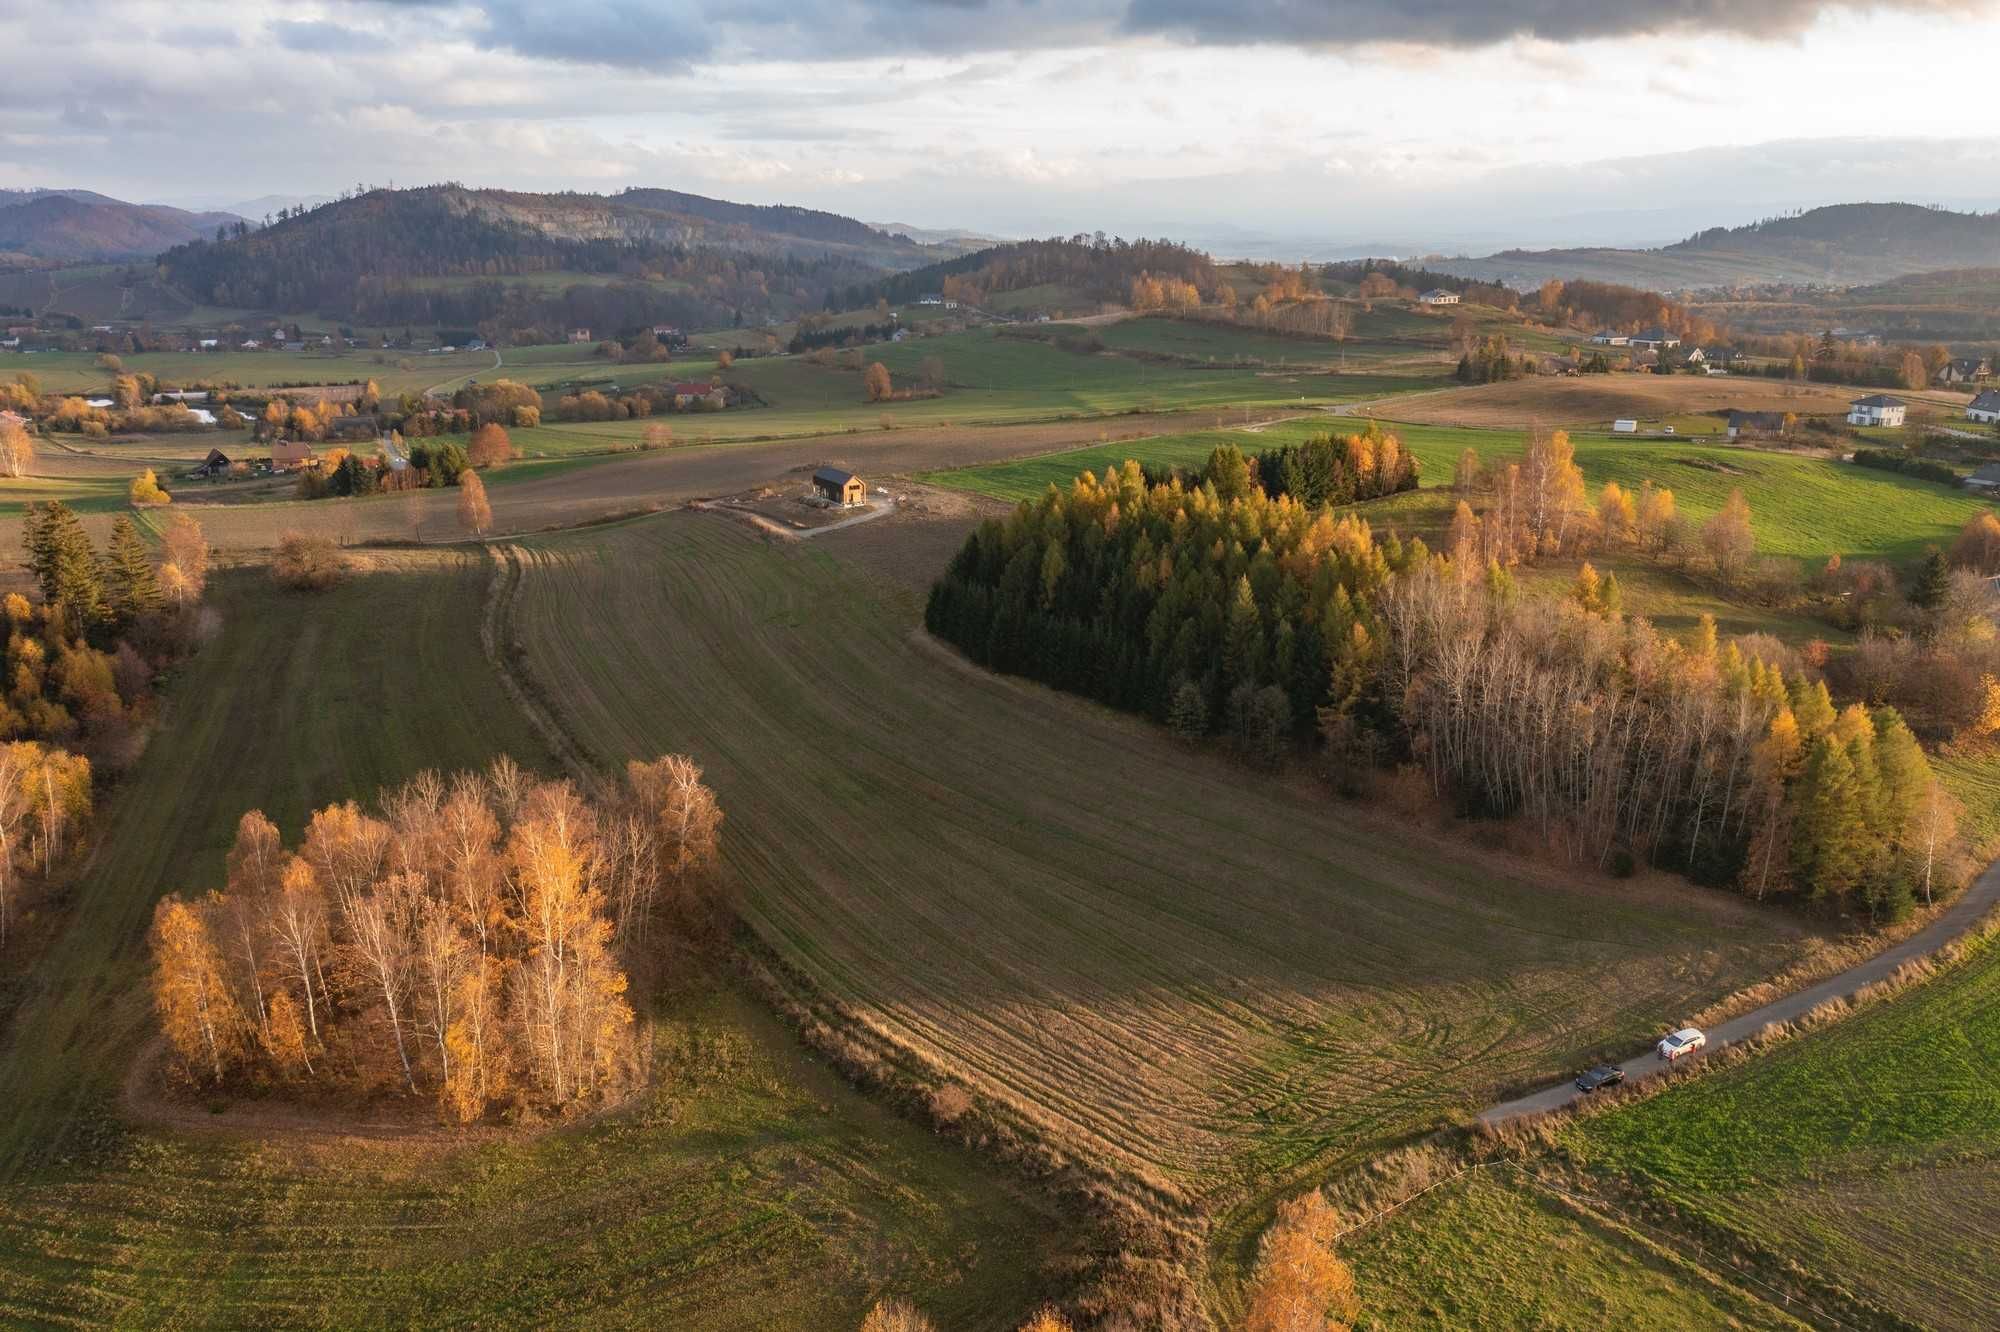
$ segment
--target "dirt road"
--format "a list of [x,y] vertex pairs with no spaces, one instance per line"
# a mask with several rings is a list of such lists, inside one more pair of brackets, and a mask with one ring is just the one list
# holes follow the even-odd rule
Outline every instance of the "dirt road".
[[[1996,862],[1977,879],[1958,900],[1929,925],[1908,939],[1839,974],[1708,1030],[1708,1050],[1683,1057],[1684,1061],[1699,1059],[1718,1049],[1751,1036],[1769,1024],[1796,1020],[1827,1000],[1848,998],[1866,986],[1886,978],[1905,962],[1928,955],[1966,932],[2000,901],[2000,862]],[[1581,1095],[1568,1080],[1558,1085],[1490,1107],[1479,1115],[1480,1122],[1491,1125],[1560,1108]],[[1637,1081],[1665,1070],[1669,1066],[1651,1050],[1620,1063],[1629,1081]]]

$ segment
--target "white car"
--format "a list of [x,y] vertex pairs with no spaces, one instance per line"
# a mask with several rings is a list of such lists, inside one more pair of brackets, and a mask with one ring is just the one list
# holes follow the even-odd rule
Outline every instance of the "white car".
[[1676,1031],[1661,1039],[1655,1047],[1661,1059],[1671,1062],[1683,1056],[1705,1048],[1707,1042],[1705,1034],[1698,1029],[1690,1027]]

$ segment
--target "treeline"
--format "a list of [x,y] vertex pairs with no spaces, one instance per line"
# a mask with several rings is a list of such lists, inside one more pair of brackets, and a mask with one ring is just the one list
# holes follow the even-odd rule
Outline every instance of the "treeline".
[[694,929],[706,909],[723,817],[696,764],[671,756],[629,766],[622,782],[593,800],[566,783],[535,779],[504,758],[479,774],[424,774],[384,795],[375,814],[347,802],[315,812],[296,851],[284,848],[277,828],[257,810],[242,816],[221,890],[159,902],[151,935],[155,1008],[181,1074],[196,1083],[435,1098],[443,1117],[463,1124],[500,1111],[564,1114],[611,1099],[640,1076],[645,1061],[628,1000],[628,970],[652,958],[660,929]]
[[29,505],[23,518],[25,554],[40,600],[10,592],[3,600],[6,642],[0,673],[0,829],[0,948],[4,948],[25,902],[79,851],[93,807],[95,773],[122,770],[136,760],[157,709],[152,686],[157,672],[186,654],[198,634],[197,617],[208,571],[208,547],[197,523],[181,513],[167,526],[156,561],[127,515],[114,523],[110,549],[100,556],[72,510],[58,501],[45,506]]
[[1855,907],[1882,921],[1905,915],[1918,896],[1930,899],[1940,872],[1956,873],[1955,811],[1911,731],[1892,708],[1836,710],[1824,682],[1793,677],[1732,646],[1718,651],[1713,620],[1706,619],[1691,646],[1579,599],[1522,599],[1440,559],[1395,580],[1382,600],[1386,670],[1381,687],[1399,715],[1402,743],[1464,813],[1528,820],[1541,839],[1579,861],[1622,870],[1641,859],[1686,872],[1699,881],[1736,884],[1759,897],[1783,894]]
[[1948,465],[1901,452],[1882,450],[1856,449],[1851,460],[1857,465],[1878,470],[1889,471],[1956,487],[1961,481],[1959,473]]
[[826,348],[839,348],[888,341],[901,326],[893,320],[862,325],[837,325],[822,315],[816,318],[809,316],[801,319],[797,331],[787,345],[787,351],[796,354]]
[[1071,237],[1024,241],[1001,245],[868,284],[829,292],[828,309],[855,309],[872,305],[880,298],[893,304],[908,303],[927,293],[944,293],[976,305],[985,295],[1045,285],[1065,286],[1101,301],[1122,301],[1130,295],[1136,279],[1186,282],[1205,297],[1213,295],[1223,283],[1209,255],[1172,241],[1107,239],[1079,234]]
[[977,662],[1153,716],[1189,736],[1223,731],[1255,757],[1274,759],[1285,737],[1309,735],[1318,708],[1349,695],[1371,672],[1379,632],[1374,625],[1373,595],[1394,570],[1427,557],[1421,543],[1376,543],[1365,520],[1267,494],[1244,473],[1241,492],[1226,499],[1210,481],[1190,489],[1177,480],[1149,487],[1136,462],[1098,478],[1085,472],[1067,494],[1054,490],[1004,520],[987,520],[968,540],[929,595],[925,624]]
[[1319,270],[1322,281],[1352,285],[1362,294],[1380,296],[1437,289],[1458,293],[1465,302],[1511,311],[1520,309],[1522,301],[1521,293],[1503,284],[1483,282],[1387,259],[1361,259],[1324,264]]
[[[1183,736],[1223,735],[1246,758],[1275,763],[1294,742],[1320,743],[1334,771],[1351,776],[1381,763],[1415,763],[1462,813],[1529,821],[1542,842],[1577,860],[1624,871],[1644,860],[1763,896],[1788,895],[1892,919],[1960,873],[1953,808],[1904,720],[1893,707],[1837,709],[1811,661],[1761,636],[1719,649],[1711,622],[1686,646],[1621,613],[1618,587],[1585,565],[1569,598],[1523,599],[1508,566],[1600,545],[1697,552],[1724,581],[1747,577],[1756,553],[1748,508],[1737,495],[1695,533],[1677,516],[1670,490],[1605,487],[1592,507],[1566,436],[1536,436],[1521,460],[1487,471],[1469,451],[1453,480],[1463,495],[1484,497],[1483,514],[1462,500],[1442,555],[1392,537],[1377,542],[1364,521],[1266,491],[1263,470],[1219,449],[1197,485],[1174,476],[1152,485],[1133,462],[981,525],[930,593],[926,626],[979,662],[1155,717]],[[1965,541],[2000,563],[2000,526]],[[1268,454],[1281,481],[1300,455]],[[2000,683],[1988,688],[1993,729],[2000,730]]]

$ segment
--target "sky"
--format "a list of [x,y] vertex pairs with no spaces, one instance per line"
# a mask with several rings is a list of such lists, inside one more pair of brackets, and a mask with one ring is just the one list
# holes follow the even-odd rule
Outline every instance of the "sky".
[[0,3],[0,49],[14,52],[0,81],[0,186],[85,187],[123,198],[204,207],[441,181],[532,190],[662,186],[750,202],[794,202],[882,222],[1019,237],[1089,231],[1186,239],[1226,255],[1321,258],[1347,253],[1480,253],[1507,245],[1648,244],[1813,204],[1867,200],[2000,207],[2000,128],[1991,117],[1990,52],[2000,48],[2000,0],[1647,0],[959,0],[563,0],[231,0],[67,0],[62,6]]

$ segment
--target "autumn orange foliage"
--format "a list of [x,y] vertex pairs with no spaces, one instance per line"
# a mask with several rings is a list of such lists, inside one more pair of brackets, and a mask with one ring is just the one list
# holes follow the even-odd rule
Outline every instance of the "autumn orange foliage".
[[432,1097],[446,1118],[467,1123],[504,1107],[558,1114],[603,1102],[631,1084],[640,1065],[626,971],[648,946],[655,917],[689,919],[703,905],[719,850],[720,810],[692,761],[671,756],[630,767],[625,782],[592,800],[569,783],[535,779],[504,759],[479,774],[424,774],[384,795],[372,813],[349,801],[315,812],[296,851],[286,849],[275,826],[257,810],[242,816],[221,892],[160,902],[153,932],[155,1006],[182,1075],[197,1083],[307,1084],[353,1092]]

